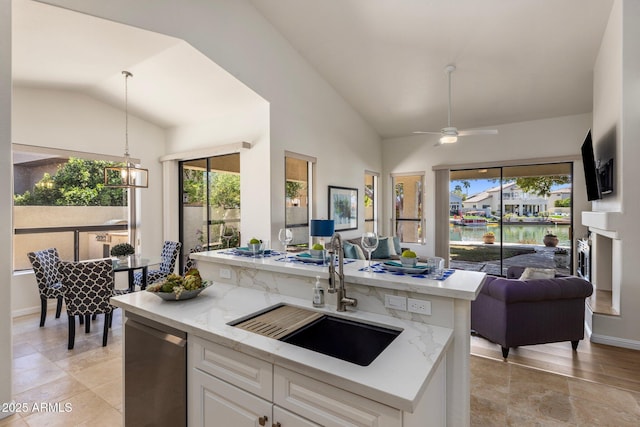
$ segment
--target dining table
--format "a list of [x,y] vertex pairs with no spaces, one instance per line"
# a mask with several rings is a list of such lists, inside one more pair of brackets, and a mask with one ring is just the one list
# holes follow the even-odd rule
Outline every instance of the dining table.
[[139,255],[131,255],[126,257],[118,257],[113,260],[113,268],[114,272],[128,272],[128,291],[131,292],[135,291],[134,273],[137,269],[142,271],[141,290],[146,289],[147,283],[148,266],[157,265],[162,263],[162,257],[158,256],[151,256],[147,257]]

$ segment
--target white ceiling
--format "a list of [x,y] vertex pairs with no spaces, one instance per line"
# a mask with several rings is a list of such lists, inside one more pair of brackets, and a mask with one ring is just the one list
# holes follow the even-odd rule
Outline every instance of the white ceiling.
[[[452,62],[458,69],[453,75],[453,125],[463,129],[590,112],[592,108],[592,70],[613,0],[249,0],[353,107],[385,138],[406,135],[416,130],[439,131],[447,122],[447,81],[444,67]],[[15,85],[74,89],[122,107],[124,86],[121,70],[127,69],[135,75],[129,82],[129,99],[131,112],[165,127],[196,123],[260,101],[258,96],[186,43],[177,39],[26,0],[14,0],[13,67]]]
[[124,106],[124,83],[123,70],[129,70],[134,76],[128,80],[129,111],[162,127],[171,127],[196,123],[227,114],[231,111],[244,108],[262,100],[259,96],[184,41],[163,35],[28,0],[13,0],[13,47],[12,70],[14,84],[18,86],[53,88],[79,91],[120,108]]

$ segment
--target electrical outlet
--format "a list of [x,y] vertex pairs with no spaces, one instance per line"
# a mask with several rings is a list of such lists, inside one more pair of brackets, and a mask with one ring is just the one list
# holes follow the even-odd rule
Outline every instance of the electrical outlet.
[[407,298],[405,297],[385,294],[385,307],[396,310],[407,311]]
[[408,301],[408,311],[414,313],[422,314],[427,315],[431,315],[431,301],[418,299],[408,298],[407,303]]
[[231,269],[221,268],[219,273],[220,277],[220,278],[227,279],[231,279]]

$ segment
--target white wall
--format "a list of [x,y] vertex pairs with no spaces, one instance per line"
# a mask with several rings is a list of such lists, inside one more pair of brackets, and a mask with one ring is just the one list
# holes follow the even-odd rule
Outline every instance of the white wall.
[[[124,120],[123,111],[76,92],[15,87],[13,92],[12,141],[16,143],[117,156],[122,156],[124,151]],[[129,120],[129,138],[131,157],[140,158],[142,166],[149,169],[149,188],[138,190],[138,195],[145,200],[141,205],[140,228],[143,237],[141,249],[143,253],[159,253],[162,247],[163,235],[157,231],[162,229],[162,212],[160,208],[163,194],[161,185],[162,169],[158,159],[164,153],[165,139],[164,131],[156,126],[130,115]],[[26,313],[38,309],[39,303],[37,292],[33,292],[36,286],[33,274],[15,275],[12,281],[13,296],[12,311],[16,313]]]
[[[269,158],[270,180],[255,182],[260,186],[267,181],[271,188],[261,193],[271,204],[270,223],[272,240],[277,239],[277,230],[284,222],[284,149],[317,157],[318,161],[316,188],[317,216],[326,216],[327,184],[358,188],[362,199],[364,169],[381,171],[380,138],[364,121],[310,66],[272,26],[246,1],[228,0],[216,2],[156,0],[139,0],[132,9],[128,0],[117,0],[106,2],[95,0],[50,0],[45,3],[63,6],[104,18],[169,35],[183,39],[252,89],[270,103],[269,141],[270,153],[266,156],[259,156],[262,162]],[[260,204],[252,220],[259,224],[259,234],[265,234],[268,220],[264,220],[264,205]],[[258,151],[249,150],[254,155],[258,156]],[[363,216],[359,222],[363,230]]]
[[[12,205],[6,201],[12,198],[12,188],[11,123],[11,106],[12,98],[11,75],[11,0],[0,0],[0,77],[0,130],[0,198],[6,202],[0,204],[0,223],[5,225],[0,228],[0,241],[4,242],[0,247],[0,291],[3,296],[0,300],[0,350],[0,404],[4,402],[10,402],[12,398],[12,341],[11,328],[12,324],[11,313],[11,280],[12,240],[13,236],[12,228],[7,225],[12,223]],[[0,420],[11,414],[0,412]]]
[[[617,0],[614,4],[594,69],[594,148],[597,153],[605,153],[614,156],[616,181],[614,194],[592,203],[593,211],[613,213],[613,226],[605,232],[617,233],[617,237],[611,241],[611,255],[604,263],[606,267],[612,265],[611,282],[614,298],[619,301],[620,316],[594,316],[592,341],[640,349],[640,309],[640,288],[638,284],[637,264],[640,251],[640,230],[638,226],[638,214],[640,210],[640,189],[636,183],[640,178],[637,162],[640,156],[640,5],[637,1]],[[595,268],[602,267],[598,261],[599,251],[594,260]]]
[[[432,170],[433,166],[507,161],[534,158],[572,156],[580,157],[580,147],[587,131],[591,126],[591,114],[584,114],[495,126],[499,131],[499,135],[461,137],[456,144],[433,147],[439,136],[424,135],[384,140],[383,145],[384,170],[381,180],[387,183],[383,198],[384,218],[391,218],[392,198],[389,174],[407,172],[424,172],[426,178],[425,193],[425,206],[427,242],[425,245],[407,245],[415,248],[421,255],[434,256],[435,214],[434,198],[435,188],[435,174]],[[574,166],[574,214],[576,218],[574,235],[583,236],[587,230],[579,224],[580,212],[587,209],[582,163],[578,161]],[[384,228],[389,233],[389,221],[385,219]]]

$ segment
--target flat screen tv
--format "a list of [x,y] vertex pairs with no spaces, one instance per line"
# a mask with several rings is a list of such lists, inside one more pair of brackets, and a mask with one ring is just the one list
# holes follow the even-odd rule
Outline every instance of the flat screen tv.
[[582,145],[581,150],[584,170],[587,194],[587,197],[589,201],[600,199],[602,198],[602,194],[599,179],[599,174],[595,158],[591,134],[591,130],[589,130]]

